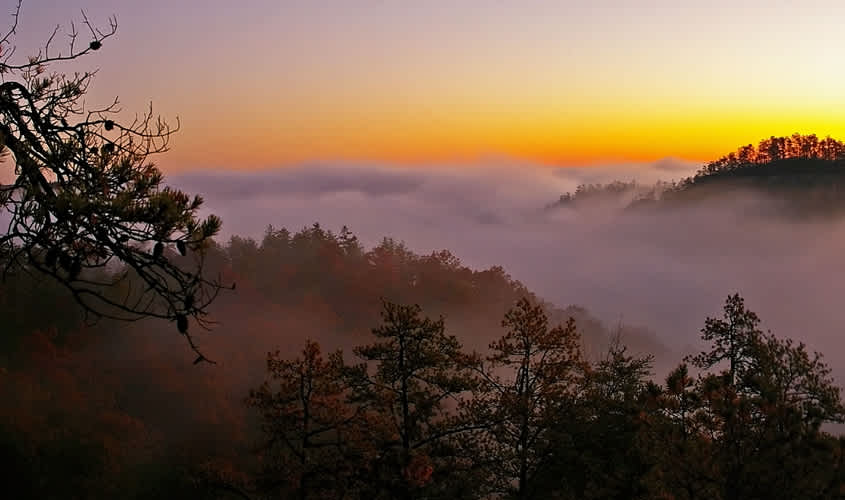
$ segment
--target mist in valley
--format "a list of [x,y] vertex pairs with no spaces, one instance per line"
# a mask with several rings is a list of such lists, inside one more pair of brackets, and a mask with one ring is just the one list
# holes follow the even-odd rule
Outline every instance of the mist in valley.
[[672,359],[656,361],[663,367],[676,363],[679,356],[696,350],[704,317],[719,315],[725,296],[739,292],[772,332],[806,342],[811,349],[823,352],[840,380],[845,380],[845,356],[839,354],[845,311],[840,305],[845,287],[840,272],[845,243],[842,218],[783,218],[773,209],[780,201],[755,193],[730,192],[723,197],[671,210],[641,212],[624,209],[631,200],[611,198],[571,208],[544,208],[563,193],[574,191],[579,184],[635,180],[646,186],[658,180],[676,180],[691,174],[699,165],[668,159],[653,164],[554,168],[522,164],[483,166],[457,171],[437,167],[401,168],[348,166],[315,166],[250,173],[202,172],[171,176],[170,183],[205,194],[208,210],[224,218],[223,240],[234,234],[259,240],[268,225],[296,230],[317,223],[336,231],[346,224],[368,248],[387,236],[405,242],[412,251],[423,254],[446,248],[475,270],[499,265],[530,290],[558,306],[580,305],[611,327],[621,324],[648,328],[664,344]]

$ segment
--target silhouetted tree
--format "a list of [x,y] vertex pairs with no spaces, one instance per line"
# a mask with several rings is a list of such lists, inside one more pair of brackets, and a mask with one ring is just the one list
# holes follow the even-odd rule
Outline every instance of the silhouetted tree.
[[760,320],[755,313],[746,309],[744,305],[744,300],[737,294],[729,296],[725,304],[723,318],[706,318],[705,326],[701,331],[701,339],[712,344],[712,348],[695,356],[688,357],[687,361],[699,368],[706,370],[714,367],[725,361],[728,365],[728,383],[733,385],[738,377],[745,377],[752,365],[753,356],[763,333],[757,328]]
[[[202,221],[196,217],[203,200],[162,185],[163,175],[149,159],[152,155],[166,151],[171,135],[179,129],[152,115],[152,110],[126,123],[118,120],[118,100],[101,108],[87,107],[83,100],[95,73],[89,72],[67,75],[50,69],[59,63],[85,57],[101,49],[117,30],[116,18],[110,19],[108,30],[100,31],[83,15],[83,25],[91,41],[81,45],[80,34],[72,24],[69,44],[62,52],[55,49],[56,28],[38,53],[19,62],[13,44],[22,7],[19,0],[13,15],[12,27],[0,36],[0,147],[8,154],[3,164],[14,170],[14,182],[0,187],[0,205],[9,224],[0,238],[0,253],[5,272],[36,270],[53,278],[66,287],[80,305],[95,317],[103,316],[127,320],[156,317],[174,321],[196,351],[187,327],[189,317],[201,322],[222,286],[203,274],[203,249],[220,228],[220,220],[213,215]],[[181,260],[172,257],[176,253],[192,256]]]
[[421,316],[421,307],[399,305],[384,301],[382,314],[383,324],[372,330],[377,339],[374,343],[355,348],[355,353],[375,370],[361,372],[356,388],[355,401],[382,415],[386,424],[385,433],[379,446],[380,454],[375,466],[385,483],[379,488],[391,498],[403,499],[418,497],[442,476],[448,476],[452,457],[442,445],[452,436],[465,428],[449,410],[449,403],[453,407],[459,403],[461,394],[471,389],[473,380],[461,367],[461,345],[455,337],[445,333],[443,319],[434,320]]
[[579,385],[576,402],[563,401],[566,406],[558,410],[559,417],[549,435],[551,464],[538,480],[546,497],[556,494],[559,498],[586,499],[626,499],[643,497],[647,490],[644,481],[651,468],[651,459],[644,450],[643,443],[652,410],[647,401],[654,388],[647,382],[651,372],[651,357],[631,355],[619,336],[614,336],[604,357],[589,368]]
[[490,344],[488,356],[475,356],[475,371],[481,375],[482,381],[470,407],[476,419],[485,424],[484,432],[475,434],[478,441],[478,457],[486,466],[486,489],[494,495],[520,499],[545,498],[544,493],[535,480],[549,466],[552,448],[558,445],[550,439],[550,430],[559,425],[564,425],[567,406],[574,404],[578,386],[584,373],[585,365],[581,357],[579,348],[580,338],[572,318],[565,324],[550,328],[543,306],[522,297],[505,316],[501,325],[508,331],[501,338]]
[[261,414],[264,432],[267,438],[262,454],[265,467],[261,488],[280,494],[298,498],[343,498],[354,489],[354,477],[364,473],[366,449],[372,447],[368,440],[362,439],[362,408],[350,404],[347,400],[350,388],[346,381],[350,375],[339,350],[330,354],[327,360],[322,357],[319,344],[308,340],[299,358],[290,361],[282,359],[279,351],[269,353],[267,361],[268,379],[256,390],[251,391],[247,401],[248,405],[257,408]]
[[658,411],[649,419],[649,430],[644,448],[655,466],[647,482],[654,497],[669,496],[685,500],[718,498],[718,464],[713,452],[713,438],[708,434],[702,418],[704,401],[698,389],[697,379],[690,375],[687,364],[681,364],[667,375],[664,387],[655,388],[652,400]]
[[818,354],[809,355],[804,345],[777,338],[758,329],[759,317],[745,307],[743,299],[738,295],[731,295],[726,301],[723,318],[707,318],[701,337],[710,343],[710,348],[687,359],[704,371],[693,385],[683,365],[670,375],[663,398],[665,421],[669,426],[668,444],[661,469],[670,480],[663,483],[671,489],[682,487],[685,498],[698,498],[706,491],[708,497],[729,500],[744,498],[767,498],[824,497],[838,473],[834,444],[820,428],[825,422],[841,422],[844,414],[839,389],[833,384],[829,369]]

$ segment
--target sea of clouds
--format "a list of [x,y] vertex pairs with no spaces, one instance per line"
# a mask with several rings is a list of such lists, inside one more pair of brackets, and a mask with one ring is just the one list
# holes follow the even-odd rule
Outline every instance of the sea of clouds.
[[224,239],[233,234],[259,239],[268,225],[296,230],[316,222],[335,231],[345,224],[369,247],[386,235],[403,241],[418,254],[447,248],[473,269],[499,265],[540,295],[561,306],[581,304],[609,324],[620,322],[652,328],[669,348],[683,353],[694,348],[705,317],[719,315],[726,295],[740,292],[750,308],[760,315],[765,329],[801,340],[827,356],[840,380],[845,380],[845,354],[841,348],[845,332],[845,227],[842,220],[789,220],[761,215],[767,201],[751,195],[714,200],[692,207],[653,213],[624,213],[618,206],[548,210],[543,208],[580,184],[636,180],[646,185],[658,180],[678,180],[694,172],[699,165],[669,158],[655,163],[559,168],[506,162],[464,168],[319,165],[250,172],[218,170],[196,171],[168,177],[168,183],[205,196],[207,210],[224,218]]

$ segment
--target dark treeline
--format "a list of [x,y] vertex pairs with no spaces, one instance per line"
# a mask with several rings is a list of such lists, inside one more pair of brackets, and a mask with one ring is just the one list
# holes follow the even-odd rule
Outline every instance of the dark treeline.
[[[256,469],[253,447],[259,438],[255,414],[243,401],[249,390],[261,384],[268,350],[281,349],[280,357],[294,356],[308,337],[329,348],[351,348],[367,340],[369,330],[377,323],[384,298],[397,303],[422,305],[428,314],[447,316],[450,330],[474,350],[486,346],[486,332],[498,330],[502,315],[521,297],[540,300],[500,267],[472,271],[446,250],[420,256],[395,240],[387,239],[367,250],[348,229],[334,233],[316,225],[294,232],[269,227],[261,241],[237,237],[208,249],[206,272],[238,284],[236,291],[220,297],[211,316],[220,322],[210,335],[196,329],[200,349],[218,365],[192,364],[196,355],[188,349],[173,322],[149,321],[128,324],[103,320],[92,326],[61,284],[23,270],[9,275],[0,287],[0,311],[5,319],[0,347],[0,389],[4,402],[0,416],[0,455],[17,467],[4,469],[4,482],[16,498],[74,498],[107,498],[216,497],[223,494],[217,486],[199,480],[209,471],[229,471],[234,479]],[[557,308],[545,303],[545,310],[556,322],[575,317],[584,335],[583,351],[589,355],[602,351],[614,335],[582,307]],[[638,352],[666,352],[648,330],[624,325],[620,332]],[[121,296],[127,290],[116,286],[105,293]],[[178,263],[178,255],[167,255]]]
[[297,358],[284,359],[274,352],[267,357],[268,380],[247,399],[261,414],[266,440],[262,452],[263,471],[251,488],[283,498],[694,498],[723,499],[770,498],[840,498],[845,478],[842,455],[845,439],[822,432],[822,424],[844,419],[840,396],[819,356],[808,353],[803,346],[758,330],[759,320],[736,294],[728,298],[722,318],[708,318],[701,332],[708,348],[685,359],[660,385],[649,379],[651,358],[630,355],[621,343],[612,344],[603,359],[589,364],[580,354],[578,330],[574,320],[552,327],[543,309],[524,298],[506,313],[502,325],[506,332],[482,354],[465,354],[457,338],[445,332],[444,321],[425,318],[418,307],[385,303],[380,326],[373,329],[370,343],[355,347],[351,363],[339,351],[323,357],[318,344],[309,342]]
[[[498,328],[500,316],[520,298],[528,296],[535,301],[542,301],[500,266],[474,271],[448,250],[439,250],[423,256],[414,252],[402,242],[387,237],[370,249],[365,249],[352,232],[345,227],[336,233],[316,224],[296,232],[268,227],[260,241],[234,236],[225,247],[216,247],[209,258],[212,272],[222,268],[228,279],[238,282],[238,296],[222,296],[220,306],[226,308],[230,302],[241,303],[245,295],[272,308],[281,307],[318,316],[339,335],[326,334],[326,340],[349,347],[370,329],[382,306],[382,299],[404,304],[418,304],[431,315],[448,317],[453,329],[475,338],[475,332]],[[582,306],[559,308],[549,303],[544,303],[550,318],[558,322],[574,316],[585,335],[585,349],[591,353],[604,349],[612,334]],[[661,355],[665,352],[652,332],[630,325],[621,325],[622,333],[632,348],[640,352],[655,352]],[[487,341],[483,339],[471,348],[483,348]]]
[[828,136],[820,140],[815,134],[805,135],[796,133],[791,136],[779,137],[772,137],[762,140],[756,147],[751,144],[740,147],[735,151],[705,165],[695,176],[698,177],[733,170],[751,165],[759,165],[792,159],[839,161],[845,160],[845,144]]
[[845,144],[829,137],[820,140],[815,134],[801,135],[796,133],[791,136],[765,138],[756,146],[749,144],[703,166],[692,176],[676,181],[660,181],[652,185],[644,185],[634,181],[616,181],[605,184],[580,184],[574,192],[565,193],[547,208],[575,207],[597,201],[603,202],[618,201],[630,208],[676,207],[680,204],[727,195],[740,189],[780,198],[784,206],[779,213],[809,215],[840,213],[844,208],[841,193],[845,188]]
[[447,251],[420,256],[390,238],[367,251],[346,228],[335,234],[317,225],[295,232],[269,228],[260,242],[238,237],[210,249],[208,270],[238,282],[237,293],[222,297],[214,315],[223,323],[200,346],[218,365],[196,364],[172,325],[103,323],[86,327],[76,306],[57,285],[18,273],[3,285],[0,306],[7,319],[0,369],[3,410],[0,414],[0,452],[3,456],[5,491],[15,498],[768,498],[838,498],[843,487],[842,439],[823,424],[844,418],[839,393],[822,361],[802,346],[760,331],[757,318],[736,295],[727,300],[723,317],[707,319],[701,332],[706,348],[655,379],[652,353],[668,356],[646,330],[623,326],[611,332],[582,308],[559,309],[540,300],[500,268],[472,271]]

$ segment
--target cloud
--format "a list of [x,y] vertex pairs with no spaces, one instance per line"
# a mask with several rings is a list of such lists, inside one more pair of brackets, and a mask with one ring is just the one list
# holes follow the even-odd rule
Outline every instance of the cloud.
[[418,188],[423,179],[418,173],[384,168],[372,168],[350,167],[341,169],[323,166],[314,166],[275,170],[258,174],[220,170],[204,173],[190,173],[179,177],[178,182],[195,186],[203,192],[211,192],[219,200],[229,200],[233,201],[266,196],[293,195],[320,195],[347,192],[358,192],[371,196],[382,196],[407,193]]
[[583,183],[607,182],[622,178],[650,183],[662,177],[667,168],[687,174],[695,169],[691,164],[667,159],[651,164],[633,164],[598,167],[547,168],[529,164],[501,164],[468,168],[423,167],[413,168],[369,167],[357,165],[309,166],[252,172],[217,170],[206,172],[197,171],[167,178],[169,183],[204,195],[211,210],[225,217],[227,234],[259,234],[268,223],[302,226],[315,221],[333,221],[346,216],[367,226],[380,222],[388,230],[400,227],[404,218],[427,224],[446,223],[455,219],[488,225],[524,222],[526,216],[534,217],[548,203]]
[[705,317],[718,315],[728,293],[741,292],[750,308],[763,317],[765,327],[780,335],[795,337],[826,354],[840,380],[845,380],[842,328],[845,323],[845,284],[840,271],[845,248],[845,224],[840,220],[813,222],[783,221],[751,214],[765,213],[767,200],[749,197],[659,214],[621,214],[614,210],[573,210],[543,211],[543,207],[580,183],[636,179],[645,183],[660,179],[678,179],[696,170],[696,165],[669,159],[652,164],[554,169],[528,165],[498,165],[465,169],[433,168],[398,169],[358,166],[327,166],[247,173],[195,173],[169,178],[170,183],[205,196],[209,210],[223,217],[225,233],[260,237],[267,224],[295,230],[316,222],[335,230],[346,224],[368,245],[376,244],[384,235],[403,240],[419,254],[447,248],[475,269],[501,264],[514,277],[557,305],[581,304],[611,324],[617,321],[651,327],[669,347],[683,351],[696,344]]
[[614,181],[623,181],[628,182],[633,180],[645,184],[651,184],[659,180],[667,181],[678,180],[692,174],[701,166],[701,162],[694,162],[671,157],[667,157],[655,162],[649,163],[627,163],[612,165],[573,167],[565,167],[556,169],[554,174],[562,178],[578,183],[606,183]]

